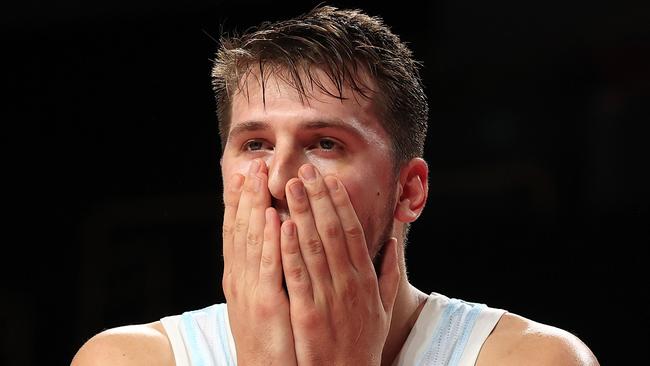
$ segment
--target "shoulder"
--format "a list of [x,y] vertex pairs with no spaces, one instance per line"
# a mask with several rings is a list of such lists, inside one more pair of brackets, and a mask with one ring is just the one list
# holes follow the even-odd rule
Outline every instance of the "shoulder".
[[118,366],[135,365],[175,365],[172,349],[166,334],[160,322],[146,324],[126,326],[110,329],[97,334],[85,343],[77,353],[72,362],[71,366],[91,366],[114,365]]
[[479,355],[477,366],[504,365],[520,365],[543,366],[547,365],[566,366],[597,366],[599,363],[589,348],[577,337],[570,333],[558,328],[538,323],[514,314],[505,313],[485,343]]

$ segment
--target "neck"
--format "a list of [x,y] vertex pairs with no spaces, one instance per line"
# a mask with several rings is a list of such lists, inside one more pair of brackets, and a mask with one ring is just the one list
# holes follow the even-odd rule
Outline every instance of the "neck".
[[390,366],[393,362],[402,348],[416,321],[426,301],[427,295],[417,289],[409,283],[406,275],[405,266],[400,266],[401,277],[397,295],[392,314],[390,329],[385,343],[382,355],[382,366]]

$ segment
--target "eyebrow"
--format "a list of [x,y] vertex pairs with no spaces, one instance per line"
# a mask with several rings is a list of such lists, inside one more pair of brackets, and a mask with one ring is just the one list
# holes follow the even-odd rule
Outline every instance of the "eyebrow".
[[343,121],[337,118],[326,120],[321,120],[311,121],[304,123],[301,127],[305,129],[312,130],[326,129],[329,128],[336,129],[340,129],[345,131],[358,137],[363,139],[363,136],[361,132],[350,124]]
[[[299,129],[316,130],[332,128],[344,130],[349,133],[354,135],[359,138],[363,139],[363,134],[358,129],[347,123],[337,118],[331,118],[333,119],[308,121],[300,124]],[[246,122],[237,123],[231,130],[228,135],[229,139],[246,132],[257,131],[266,131],[271,129],[271,123],[260,121],[244,121]]]
[[234,138],[236,136],[246,132],[270,130],[271,128],[270,124],[266,122],[256,121],[246,121],[241,123],[236,124],[230,131],[228,135],[228,139]]

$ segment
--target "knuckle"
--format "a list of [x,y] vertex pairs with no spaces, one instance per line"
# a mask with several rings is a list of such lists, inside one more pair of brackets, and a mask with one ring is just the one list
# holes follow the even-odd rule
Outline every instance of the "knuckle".
[[314,190],[314,191],[310,193],[310,196],[313,200],[318,201],[327,197],[329,192],[322,187],[319,187]]
[[235,232],[235,226],[227,223],[224,223],[222,227],[223,238],[232,236]]
[[286,274],[289,279],[295,282],[302,282],[306,279],[306,274],[302,267],[295,267],[287,269],[287,274]]
[[363,237],[363,231],[360,226],[356,225],[351,225],[353,226],[346,227],[345,230],[346,236],[347,236],[352,239],[358,239],[362,237]]
[[224,294],[227,300],[232,300],[236,298],[238,294],[238,290],[237,286],[233,285],[233,281],[229,278],[224,277],[222,281],[222,283]]
[[320,239],[318,238],[311,238],[306,241],[305,246],[306,252],[310,255],[320,255],[324,254],[323,251],[323,247]]
[[235,221],[235,232],[237,233],[241,233],[247,230],[248,223],[246,222],[248,221],[243,218],[237,218]]
[[256,298],[253,311],[255,315],[255,317],[259,318],[266,319],[273,317],[277,312],[277,308],[274,302],[270,301],[265,298]]
[[317,311],[313,310],[306,310],[308,311],[303,311],[298,314],[297,319],[301,326],[308,329],[313,329],[318,327],[321,322],[321,315]]
[[288,255],[293,256],[298,255],[301,253],[300,248],[298,245],[284,245],[283,243],[282,247],[282,251],[284,255]]
[[275,262],[274,258],[267,253],[263,253],[261,256],[260,261],[262,266],[266,268],[269,268],[274,266]]
[[340,226],[338,222],[332,222],[334,221],[325,223],[324,228],[324,233],[327,238],[338,238],[340,235]]
[[256,247],[260,245],[261,243],[261,239],[259,234],[253,232],[249,232],[247,235],[247,243],[249,246]]

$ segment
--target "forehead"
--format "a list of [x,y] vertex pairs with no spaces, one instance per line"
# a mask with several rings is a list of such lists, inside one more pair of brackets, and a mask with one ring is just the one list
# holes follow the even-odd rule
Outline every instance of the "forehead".
[[261,76],[259,70],[251,70],[244,75],[232,100],[230,131],[238,124],[254,121],[262,121],[277,125],[283,121],[288,122],[303,121],[307,122],[328,121],[335,121],[382,136],[387,137],[373,98],[374,81],[362,71],[355,79],[364,92],[354,91],[349,82],[341,83],[341,87],[324,72],[317,68],[312,68],[308,73],[300,72],[300,86],[296,88],[296,79],[285,70],[274,70]]

